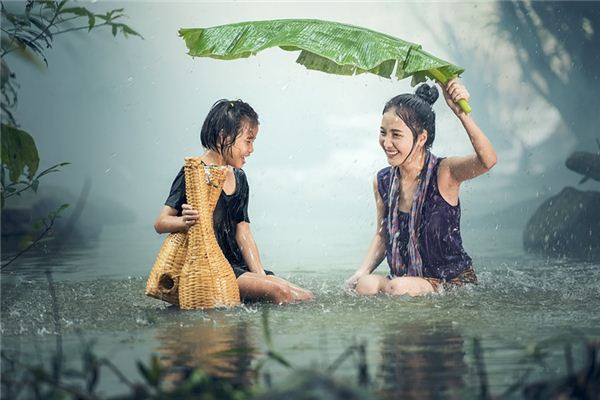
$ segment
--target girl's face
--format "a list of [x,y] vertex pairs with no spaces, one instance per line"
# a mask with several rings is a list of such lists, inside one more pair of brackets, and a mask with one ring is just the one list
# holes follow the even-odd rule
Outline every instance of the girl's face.
[[387,157],[388,163],[392,166],[397,166],[401,165],[407,160],[408,155],[412,159],[415,155],[419,153],[419,147],[423,147],[426,139],[426,134],[420,134],[417,138],[417,143],[415,143],[415,149],[413,149],[414,140],[412,131],[396,113],[393,108],[383,114],[380,131],[379,142]]
[[236,138],[234,143],[230,149],[230,152],[225,151],[224,157],[226,164],[238,168],[242,168],[246,161],[246,158],[252,154],[254,150],[253,145],[258,133],[258,126],[254,126],[250,124],[244,124],[241,129],[241,133]]

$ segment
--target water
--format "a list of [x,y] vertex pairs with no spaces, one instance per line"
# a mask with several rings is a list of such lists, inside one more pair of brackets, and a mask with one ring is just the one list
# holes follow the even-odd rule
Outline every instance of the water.
[[[199,365],[216,375],[246,382],[251,381],[250,369],[263,359],[267,344],[263,331],[262,314],[267,310],[274,348],[297,368],[326,369],[351,345],[365,342],[369,378],[376,391],[387,398],[457,398],[477,396],[481,390],[482,367],[490,393],[501,394],[531,369],[528,382],[562,376],[567,373],[563,343],[572,342],[575,367],[583,365],[582,340],[600,335],[600,264],[541,259],[523,253],[519,246],[521,232],[506,229],[464,230],[466,247],[472,255],[481,284],[421,298],[360,297],[343,289],[342,282],[352,273],[368,243],[362,238],[340,238],[326,227],[313,234],[279,236],[280,246],[261,246],[265,264],[281,276],[313,291],[317,298],[312,302],[287,306],[252,304],[228,310],[182,312],[143,295],[146,277],[162,239],[146,227],[106,226],[97,240],[84,247],[64,247],[59,258],[43,253],[22,260],[2,276],[1,330],[3,351],[19,352],[24,360],[47,359],[55,346],[56,329],[45,270],[52,268],[60,316],[60,328],[68,361],[77,365],[83,341],[94,339],[96,353],[111,360],[130,378],[138,380],[136,360],[148,361],[151,354],[157,354],[170,369],[173,381],[184,370]],[[337,378],[357,382],[356,356],[343,361],[334,373]],[[127,390],[117,377],[107,372],[100,379],[103,393],[119,393]],[[268,362],[262,372],[269,372],[275,383],[285,380],[291,373],[275,362]],[[549,340],[541,363],[529,356],[535,344]]]

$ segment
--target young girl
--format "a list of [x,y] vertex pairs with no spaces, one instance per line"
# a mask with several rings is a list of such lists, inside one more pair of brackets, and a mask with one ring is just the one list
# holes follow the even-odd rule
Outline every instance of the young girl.
[[[231,265],[237,279],[241,300],[267,300],[279,304],[311,299],[311,293],[280,278],[275,277],[272,272],[264,269],[251,231],[248,211],[249,186],[242,168],[254,149],[253,145],[258,133],[258,116],[250,105],[240,100],[233,101],[221,100],[213,105],[203,124],[201,132],[201,142],[205,150],[200,160],[207,165],[225,165],[229,166],[222,192],[213,215],[213,222],[217,240],[225,256]],[[185,231],[195,224],[199,213],[186,203],[186,193],[183,167],[173,182],[169,196],[154,225],[158,233]]]
[[[432,106],[438,97],[438,89],[424,84],[419,86],[415,94],[405,94],[394,97],[384,107],[379,139],[380,144],[386,155],[390,166],[379,171],[374,181],[378,228],[363,263],[347,282],[348,286],[355,287],[359,294],[370,295],[382,292],[391,294],[416,296],[441,291],[444,286],[478,282],[470,258],[463,248],[460,232],[460,215],[459,192],[461,183],[488,172],[496,164],[496,154],[491,143],[469,115],[463,112],[457,103],[461,99],[469,100],[469,92],[456,80],[452,80],[442,90],[448,105],[461,122],[474,148],[474,154],[462,157],[437,158],[429,150],[435,138],[435,115]],[[391,271],[387,277],[371,274],[382,261],[386,256]]]

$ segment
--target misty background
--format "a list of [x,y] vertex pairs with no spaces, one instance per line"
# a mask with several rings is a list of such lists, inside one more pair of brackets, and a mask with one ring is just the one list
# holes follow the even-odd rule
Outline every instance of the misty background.
[[[426,3],[416,2],[387,3],[185,2],[82,2],[89,10],[98,12],[123,7],[130,20],[124,21],[145,38],[113,38],[109,30],[63,34],[46,53],[49,68],[7,56],[20,87],[15,119],[34,137],[40,154],[40,170],[65,160],[73,164],[42,180],[38,196],[20,197],[8,205],[18,208],[51,196],[56,204],[75,203],[87,179],[92,187],[78,224],[84,229],[117,238],[129,251],[126,263],[119,251],[103,255],[106,264],[120,265],[125,274],[146,275],[164,237],[154,233],[153,225],[185,156],[202,154],[199,133],[205,115],[216,100],[241,98],[257,110],[261,124],[254,152],[244,168],[249,179],[251,225],[266,266],[311,269],[339,266],[351,270],[361,262],[376,227],[372,180],[377,171],[388,164],[377,141],[383,103],[397,94],[414,91],[409,80],[393,81],[371,75],[344,77],[309,71],[294,62],[298,54],[271,49],[245,60],[225,61],[189,57],[177,29],[212,26],[248,20],[311,18],[336,21],[370,28],[422,45],[426,51],[467,69],[462,78],[472,96],[473,117],[491,140],[498,152],[498,163],[491,172],[462,186],[461,197],[463,238],[467,252],[476,257],[478,250],[502,245],[505,252],[521,252],[522,229],[539,204],[569,184],[583,190],[598,189],[598,183],[592,180],[577,186],[580,176],[566,169],[563,162],[573,150],[595,150],[594,137],[566,124],[552,102],[533,88],[531,72],[524,69],[513,37],[498,29],[503,3],[489,2]],[[434,107],[437,115],[436,139],[432,151],[439,156],[465,155],[473,150],[465,132],[440,95]],[[599,117],[583,111],[579,123],[593,124]],[[559,60],[556,69],[567,73],[574,65]],[[564,96],[573,96],[581,87],[565,87]]]

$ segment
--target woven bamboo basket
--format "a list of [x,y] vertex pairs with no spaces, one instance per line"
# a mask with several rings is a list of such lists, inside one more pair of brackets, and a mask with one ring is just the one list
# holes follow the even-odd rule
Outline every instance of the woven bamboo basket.
[[187,233],[181,232],[169,234],[160,249],[146,285],[145,294],[152,297],[177,305],[179,305],[178,287],[179,287],[179,278],[185,259],[187,252]]
[[[203,166],[199,157],[186,157],[185,162],[186,194],[188,204],[199,211],[199,220],[187,233],[172,233],[167,236],[161,248],[151,271],[145,291],[146,295],[178,305],[183,309],[208,308],[219,306],[232,306],[240,303],[239,290],[233,271],[217,242],[213,226],[213,213],[220,195],[225,178],[226,168],[211,166]],[[184,266],[187,262],[187,267],[184,275]]]
[[187,202],[200,213],[198,220],[188,231],[188,249],[184,264],[179,278],[179,304],[182,309],[212,308],[222,306],[234,306],[240,304],[239,288],[233,270],[224,255],[217,241],[213,226],[213,213],[220,195],[225,178],[226,169],[222,167],[204,166],[199,157],[185,157],[185,171],[186,187],[195,189],[186,192]]

